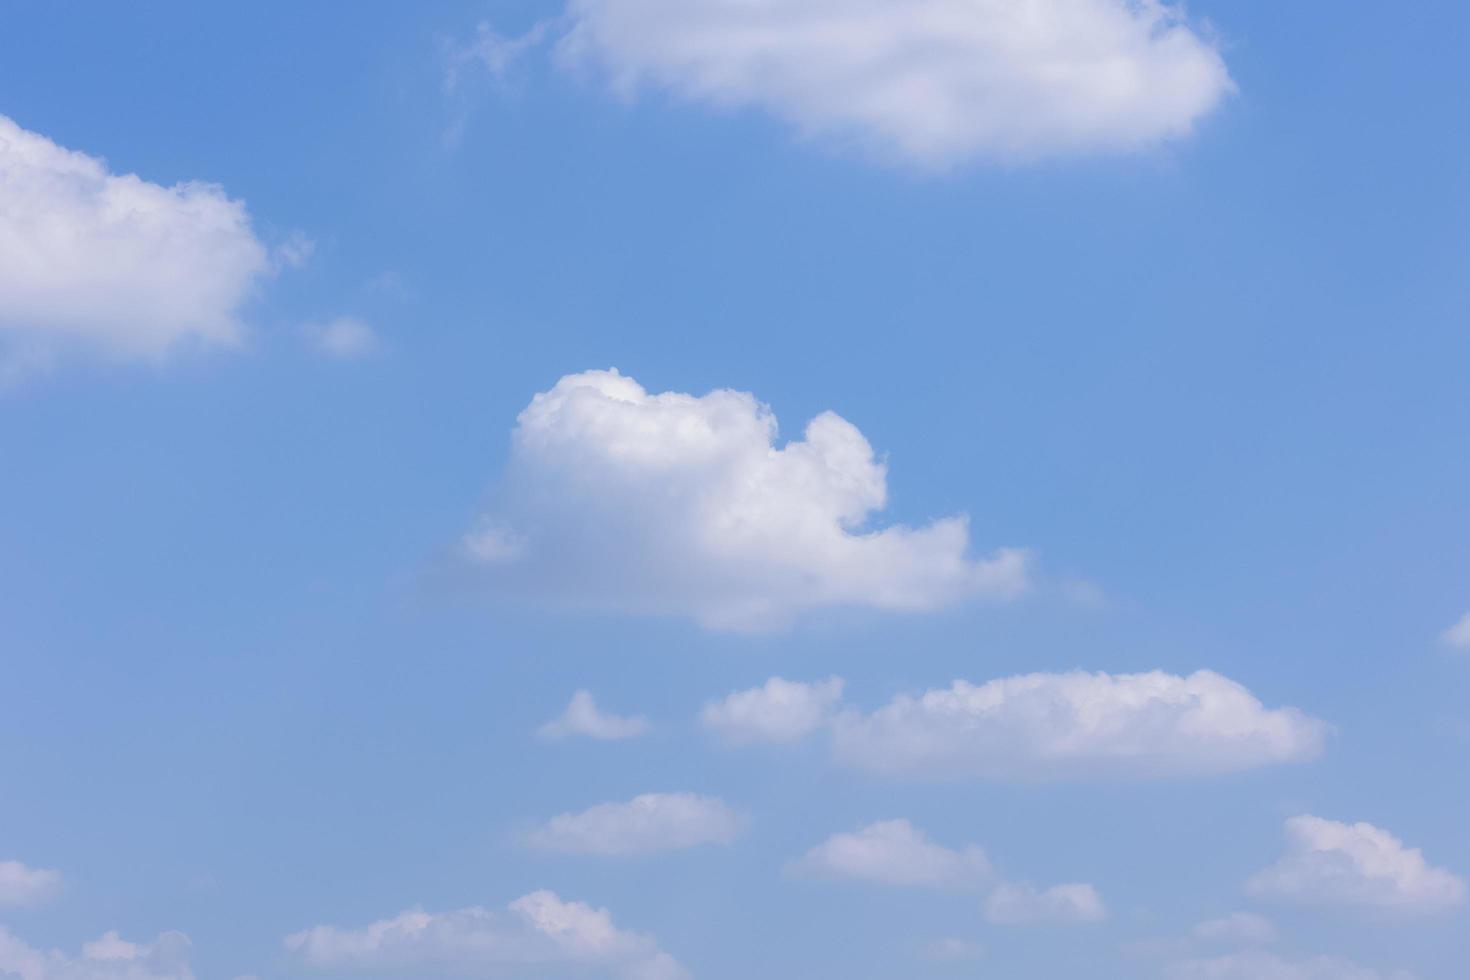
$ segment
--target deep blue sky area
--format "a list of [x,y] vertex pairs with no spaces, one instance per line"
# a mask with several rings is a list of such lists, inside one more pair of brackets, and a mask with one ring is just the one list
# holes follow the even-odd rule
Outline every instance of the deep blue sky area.
[[[283,980],[306,975],[870,980],[959,976],[1059,980],[1456,980],[1470,955],[1463,878],[1470,873],[1470,624],[1470,468],[1470,144],[1463,5],[1191,2],[1186,29],[1228,69],[1230,85],[1182,131],[1135,146],[992,155],[971,145],[917,161],[884,143],[894,130],[823,127],[861,88],[795,122],[781,95],[709,97],[655,72],[630,91],[557,45],[566,31],[667,0],[400,4],[0,3],[0,113],[23,131],[161,187],[202,180],[243,205],[264,258],[227,304],[238,344],[179,343],[143,356],[118,353],[127,294],[86,321],[100,341],[51,341],[74,323],[22,305],[28,274],[0,272],[0,337],[38,338],[48,363],[0,388],[0,980]],[[872,531],[968,515],[969,556],[1027,548],[1028,585],[1019,597],[927,593],[919,609],[891,609],[876,594],[819,602],[866,561],[800,565],[704,566],[683,551],[683,495],[704,493],[704,470],[619,470],[601,442],[515,443],[518,412],[564,377],[614,367],[652,393],[749,392],[780,420],[772,458],[829,409],[857,428],[886,468],[886,504],[823,533],[864,548]],[[843,763],[837,714],[800,740],[733,745],[701,721],[701,706],[777,676],[806,684],[839,675],[848,724],[902,695],[1026,674],[1190,675],[1203,668],[1324,726],[1320,752],[1221,771],[1116,773],[1107,747],[1082,748],[1083,772],[933,778]],[[688,971],[656,974],[638,952],[499,954],[436,953],[422,937],[380,953],[313,955],[282,940],[317,924],[355,931],[408,910],[496,909],[541,889],[609,912]],[[550,817],[652,793],[698,793],[740,815],[735,839],[612,857],[530,844]],[[923,887],[790,866],[830,836],[900,818],[946,849],[984,847],[995,876],[984,886]],[[1293,853],[1284,821],[1302,814],[1380,829],[1426,863],[1402,874],[1345,863],[1334,886],[1246,884]],[[561,543],[485,578],[463,556],[467,532],[515,505],[553,516]],[[0,138],[0,265],[39,253],[45,192]],[[1100,921],[1040,911],[1013,925],[985,912],[1001,882],[1088,883],[1107,907]],[[608,713],[649,719],[639,738],[537,738],[579,688]],[[127,247],[167,283],[202,275],[212,255],[161,239]],[[85,956],[81,945],[113,929],[138,945],[172,929],[190,937],[186,967],[139,945],[120,961]],[[747,628],[709,621],[738,588],[784,610]],[[1238,912],[1269,923],[1275,937],[1213,943],[1196,926]],[[498,38],[530,37],[499,73],[469,51],[482,24]],[[658,22],[606,56],[637,61],[676,34]],[[1124,0],[1036,0],[1059,19],[1118,8]],[[59,876],[6,898],[5,860]],[[820,508],[818,473],[765,505]],[[58,296],[95,289],[94,257],[58,276]],[[821,27],[868,0],[799,0]],[[6,936],[54,959],[6,960]],[[1189,742],[1130,716],[1152,743]],[[1211,751],[1233,752],[1250,737],[1232,728]],[[346,322],[369,339],[324,341]],[[806,539],[774,532],[782,556]]]

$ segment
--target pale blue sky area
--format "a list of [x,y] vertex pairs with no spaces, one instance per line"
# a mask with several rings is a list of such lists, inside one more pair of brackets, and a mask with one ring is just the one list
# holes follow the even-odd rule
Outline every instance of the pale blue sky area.
[[[1470,140],[1464,6],[1193,1],[1186,12],[1118,0],[688,1],[144,4],[0,2],[0,980],[289,980],[300,977],[1157,980],[1457,980],[1470,956],[1470,619],[1470,447]],[[538,736],[583,689],[597,708]]]

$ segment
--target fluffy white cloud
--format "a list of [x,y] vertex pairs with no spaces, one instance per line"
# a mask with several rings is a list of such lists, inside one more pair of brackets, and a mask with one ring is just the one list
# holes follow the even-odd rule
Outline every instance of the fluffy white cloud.
[[537,394],[518,418],[503,506],[466,539],[464,553],[475,561],[491,588],[571,606],[648,614],[688,615],[713,628],[755,630],[779,627],[801,612],[827,607],[864,606],[893,610],[926,610],[976,597],[1012,598],[1026,587],[1025,553],[1007,549],[979,561],[970,557],[967,520],[953,516],[919,528],[866,526],[871,516],[887,504],[886,469],[857,428],[829,411],[809,422],[803,439],[776,446],[776,419],[749,393],[722,390],[700,397],[672,392],[654,395],[614,370],[565,376],[549,391]]
[[834,677],[815,683],[794,682],[774,676],[760,687],[732,693],[722,700],[707,703],[701,711],[701,723],[731,744],[743,744],[755,742],[786,743],[800,740],[829,722],[842,695],[844,684],[842,679]]
[[1176,7],[1160,0],[570,0],[571,29],[559,48],[566,61],[600,69],[625,96],[650,83],[691,101],[732,108],[752,107],[772,113],[810,135],[850,142],[927,167],[972,158],[1024,158],[1073,152],[1133,150],[1185,135],[1235,87],[1215,46],[1188,27]]
[[1413,975],[1400,971],[1385,973],[1338,958],[1324,956],[1294,959],[1288,959],[1263,951],[1247,951],[1215,958],[1186,960],[1168,965],[1163,972],[1167,980],[1414,980]]
[[651,731],[651,724],[642,716],[623,717],[600,711],[593,696],[588,690],[577,690],[562,714],[538,729],[538,735],[542,738],[552,740],[576,736],[584,736],[602,740],[613,740],[639,737]]
[[124,940],[115,932],[110,932],[96,940],[84,944],[80,955],[74,956],[55,950],[46,951],[34,949],[0,926],[0,976],[22,980],[192,980],[193,976],[188,962],[190,945],[187,936],[176,932],[163,933],[150,943],[135,943]]
[[1157,671],[1130,675],[1079,672],[1015,676],[976,685],[963,681],[915,697],[903,695],[870,714],[845,710],[833,724],[834,750],[844,762],[886,775],[903,777],[1029,779],[1116,777],[1145,778],[1211,774],[1311,759],[1320,753],[1328,726],[1292,708],[1266,709],[1246,688],[1216,673],[1201,670],[1185,678]]
[[418,976],[554,977],[600,975],[635,980],[681,980],[689,974],[649,937],[616,928],[608,911],[577,902],[565,902],[549,890],[531,893],[510,903],[505,913],[477,907],[435,914],[414,909],[356,930],[319,925],[285,938],[286,949],[317,969],[357,973],[395,973]]
[[1237,943],[1245,945],[1256,945],[1273,942],[1277,937],[1276,929],[1268,919],[1253,913],[1237,912],[1223,917],[1200,922],[1192,929],[1192,935],[1199,940],[1212,943]]
[[62,877],[59,871],[51,869],[33,869],[18,861],[0,861],[0,906],[27,906],[39,904],[54,898],[61,888]]
[[1077,883],[1060,884],[1040,891],[1026,882],[1000,884],[991,892],[984,906],[985,920],[993,924],[1007,925],[1056,924],[1086,924],[1099,922],[1107,918],[1107,910],[1092,885]]
[[1461,619],[1442,634],[1442,641],[1453,648],[1470,650],[1470,613],[1466,613]]
[[745,830],[746,818],[729,807],[721,799],[688,793],[651,793],[638,796],[629,801],[599,804],[579,813],[560,814],[530,834],[529,841],[533,847],[556,852],[605,856],[626,856],[689,848],[706,843],[729,844]]
[[1090,884],[1068,883],[1041,890],[1026,882],[1000,881],[982,849],[971,844],[955,851],[935,843],[905,819],[877,822],[855,832],[835,834],[787,866],[790,873],[848,879],[893,886],[959,890],[989,890],[983,909],[987,921],[1000,925],[1045,924],[1083,924],[1101,921],[1108,916],[1103,902]]
[[121,359],[157,360],[182,347],[236,345],[243,331],[237,312],[273,264],[266,248],[254,235],[245,206],[214,185],[189,181],[168,188],[130,175],[113,175],[100,159],[68,150],[0,115],[0,354],[38,362],[75,352]]
[[1466,900],[1466,883],[1449,871],[1429,865],[1419,849],[1407,847],[1392,834],[1368,823],[1346,824],[1309,815],[1300,815],[1286,820],[1287,852],[1280,861],[1249,879],[1248,890],[1258,896],[1309,904],[1353,906],[1409,913],[1432,913],[1460,905]]
[[304,328],[308,339],[318,352],[331,358],[346,360],[361,358],[377,351],[380,344],[378,335],[368,323],[354,316],[339,316],[326,321],[309,324]]
[[899,819],[875,823],[852,833],[836,834],[814,848],[789,867],[795,873],[862,880],[887,885],[952,889],[978,888],[988,884],[992,877],[992,868],[982,849],[969,844],[960,850],[951,850],[933,842],[906,820]]

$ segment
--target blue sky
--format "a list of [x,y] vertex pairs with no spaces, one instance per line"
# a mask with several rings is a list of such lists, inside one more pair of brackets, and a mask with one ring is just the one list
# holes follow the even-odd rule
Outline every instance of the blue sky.
[[285,980],[298,977],[1097,978],[1101,980],[1452,980],[1469,957],[1470,391],[1470,135],[1463,124],[1462,7],[1193,2],[1187,9],[1109,0],[841,0],[307,5],[48,4],[0,4],[0,979],[7,980]]

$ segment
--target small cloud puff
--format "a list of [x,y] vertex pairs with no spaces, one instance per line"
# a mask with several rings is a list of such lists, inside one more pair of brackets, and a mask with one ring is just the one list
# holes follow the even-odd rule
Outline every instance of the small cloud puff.
[[43,951],[30,946],[0,926],[0,976],[15,976],[23,980],[195,980],[189,964],[190,941],[186,935],[176,932],[165,932],[151,942],[137,943],[124,940],[114,931],[84,944],[79,955],[73,956],[58,950]]
[[38,905],[51,900],[61,891],[62,875],[58,870],[30,868],[17,860],[0,861],[0,907],[6,906],[19,907]]
[[661,851],[685,849],[704,844],[730,844],[744,832],[748,820],[717,798],[687,793],[648,793],[624,802],[602,803],[581,812],[558,815],[530,834],[527,842],[537,849],[554,852],[612,857],[637,856]]
[[438,914],[413,909],[358,929],[317,926],[286,937],[284,948],[306,964],[320,970],[349,973],[390,972],[423,977],[480,976],[500,978],[590,976],[613,977],[623,980],[687,980],[688,972],[649,937],[616,928],[608,910],[564,900],[544,889],[514,900],[502,913],[477,906]]
[[1246,887],[1255,896],[1305,904],[1367,908],[1406,914],[1429,914],[1443,911],[1465,903],[1466,882],[1447,870],[1429,865],[1419,849],[1407,847],[1391,833],[1364,822],[1349,824],[1301,814],[1286,820],[1287,852],[1279,862],[1253,876]]
[[648,733],[652,727],[644,716],[622,717],[600,711],[591,693],[586,690],[577,690],[562,714],[538,729],[538,736],[547,740],[556,740],[576,736],[584,736],[601,740],[616,740],[638,737]]
[[1100,922],[1107,918],[1107,910],[1094,888],[1089,884],[1075,883],[1063,884],[1040,890],[1028,883],[1002,883],[992,892],[985,903],[984,915],[987,922],[1000,925],[1088,924]]
[[842,697],[844,681],[836,676],[817,683],[795,682],[772,676],[762,687],[732,693],[722,700],[706,704],[700,714],[701,725],[731,744],[765,743],[788,743],[798,741],[830,722]]
[[1071,883],[1040,890],[1025,882],[1000,881],[984,851],[972,844],[955,851],[934,842],[905,819],[876,822],[855,832],[833,835],[787,866],[788,873],[859,881],[894,887],[989,891],[984,907],[986,921],[998,925],[1060,924],[1071,925],[1094,923],[1107,917],[1106,907],[1090,884]]
[[798,874],[852,879],[887,885],[947,889],[973,889],[989,884],[993,875],[990,863],[982,849],[969,844],[960,850],[951,850],[933,842],[905,819],[877,822],[852,833],[839,833],[813,848],[803,857],[790,865],[788,871]]

